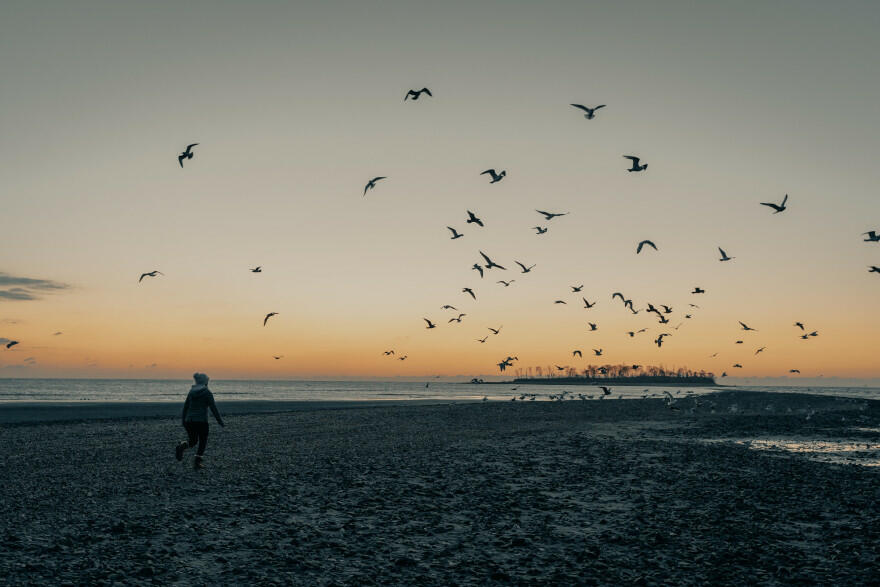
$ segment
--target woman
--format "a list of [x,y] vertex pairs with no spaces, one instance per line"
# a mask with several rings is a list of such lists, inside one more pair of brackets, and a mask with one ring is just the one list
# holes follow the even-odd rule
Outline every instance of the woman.
[[209,430],[207,415],[208,407],[221,427],[226,426],[216,406],[213,395],[207,386],[210,377],[203,373],[194,373],[195,383],[189,392],[184,405],[182,415],[182,423],[188,434],[188,440],[178,444],[175,451],[177,460],[181,461],[186,448],[198,445],[197,451],[194,461],[194,469],[201,468]]

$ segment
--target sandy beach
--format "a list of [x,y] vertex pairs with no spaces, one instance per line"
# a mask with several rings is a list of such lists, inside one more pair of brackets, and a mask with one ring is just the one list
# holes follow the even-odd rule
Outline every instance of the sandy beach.
[[413,584],[804,585],[865,585],[880,582],[880,466],[874,466],[880,454],[880,402],[788,394],[724,392],[709,396],[677,399],[671,407],[659,399],[631,400],[320,406],[275,406],[284,412],[237,413],[220,404],[229,425],[224,429],[212,423],[205,470],[174,460],[173,446],[184,436],[177,417],[128,407],[124,417],[47,422],[33,416],[7,417],[0,426],[0,582],[11,584]]

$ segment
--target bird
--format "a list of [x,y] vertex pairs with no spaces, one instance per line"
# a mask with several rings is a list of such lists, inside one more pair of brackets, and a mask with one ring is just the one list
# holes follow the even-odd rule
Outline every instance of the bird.
[[588,321],[589,328],[590,326],[590,331],[596,331],[598,328],[597,324],[589,322]]
[[495,263],[485,254],[481,251],[479,251],[480,255],[482,256],[486,263],[485,267],[487,271],[488,270],[494,267],[499,269],[506,270],[506,268]]
[[462,237],[464,235],[462,234],[457,232],[455,228],[447,226],[448,230],[452,231],[452,235],[449,239],[454,240]]
[[546,233],[549,230],[545,227],[537,226],[533,227],[537,232],[535,233],[539,235]]
[[623,157],[628,159],[632,161],[631,168],[628,169],[629,172],[638,172],[646,170],[649,164],[644,164],[640,165],[640,158],[635,156],[624,155]]
[[584,117],[588,120],[592,120],[595,116],[595,111],[602,108],[606,106],[604,104],[596,106],[592,108],[579,104],[569,104],[572,106],[585,112]]
[[695,294],[701,294],[705,293],[705,290],[699,287],[695,287],[693,291],[690,293]]
[[800,323],[802,322],[797,322],[793,324],[795,325],[793,326],[799,327],[803,332],[805,329],[804,324]]
[[807,335],[807,336],[812,337],[816,337],[818,336],[818,332],[816,331],[812,331],[812,332]]
[[383,351],[383,354],[386,356],[394,355],[395,353],[395,352],[392,348],[392,350]]
[[724,250],[719,247],[718,249],[722,257],[718,260],[721,261],[728,261],[733,259],[736,257],[729,257]]
[[544,215],[546,220],[551,220],[556,217],[562,216],[568,214],[568,212],[564,213],[550,213],[545,211],[537,210],[536,208],[536,212],[540,214]]
[[188,145],[185,151],[181,153],[178,157],[179,164],[182,169],[184,167],[183,163],[184,159],[192,159],[193,155],[192,148],[200,143],[194,143]]
[[138,282],[139,284],[143,279],[143,278],[148,276],[151,277],[155,277],[158,275],[164,275],[164,274],[157,270],[141,274],[139,279]]
[[585,309],[589,309],[595,306],[597,302],[590,303],[585,297],[581,297],[584,303],[584,307]]
[[284,357],[282,356],[274,356],[273,354],[273,359],[278,360],[279,360]]
[[800,370],[798,369],[791,369],[790,368],[789,373],[795,373],[800,374]]
[[604,392],[602,393],[606,396],[611,394],[611,388],[610,388],[606,386],[600,386],[600,389]]
[[868,237],[862,242],[880,242],[880,236],[877,232],[873,230],[862,234]]
[[491,178],[490,184],[496,183],[501,181],[507,174],[506,170],[502,170],[500,173],[496,173],[495,169],[488,169],[480,173],[479,175],[490,174],[492,179]]
[[625,303],[626,301],[622,293],[620,292],[614,292],[612,295],[612,300],[616,298],[616,297],[620,297],[621,301]]
[[19,344],[19,341],[14,340],[10,340],[6,345],[6,348],[9,349],[14,346]]
[[526,274],[524,273],[529,273],[536,265],[534,264],[528,267],[522,263],[518,261],[515,261],[516,264],[520,266],[522,270],[521,273]]
[[488,337],[488,335],[487,335],[481,339],[476,339],[477,341],[481,343],[485,343],[487,341]]
[[478,271],[481,277],[482,279],[484,275],[484,273],[483,269],[480,265],[475,263],[472,267],[472,269]]
[[663,308],[663,312],[666,314],[668,314],[672,313],[672,308],[666,305],[662,304],[659,305]]
[[263,324],[264,326],[265,327],[269,318],[279,314],[276,312],[270,312],[265,316]]
[[450,309],[455,311],[459,311],[458,310],[456,307],[449,305],[445,305],[440,307],[442,308],[440,309],[447,310],[445,309]]
[[560,371],[564,371],[566,368],[567,367],[556,365],[554,365],[557,370]]
[[582,351],[580,350],[574,350],[572,353],[573,356],[577,356],[582,358]]
[[468,293],[475,301],[476,297],[472,289],[467,287],[466,287],[462,289],[463,294],[464,293]]
[[480,219],[472,212],[468,210],[467,212],[468,214],[468,218],[466,222],[467,223],[475,223],[481,227],[485,226],[484,225],[481,219]]
[[424,93],[432,97],[433,95],[428,88],[424,87],[423,89],[417,90],[410,89],[405,96],[404,101],[405,101],[411,97],[413,101],[418,100],[422,93]]
[[449,318],[448,323],[452,323],[454,321],[458,323],[461,323],[463,317],[467,315],[464,313],[459,313],[458,317]]
[[592,349],[594,353],[595,356],[602,356],[603,350],[603,349],[599,348],[601,349]]
[[400,357],[396,360],[402,361],[405,361],[408,357],[408,355],[404,355]]
[[876,273],[880,273],[880,267],[876,266],[869,266],[869,273],[873,273],[872,272]]
[[383,179],[388,178],[385,176],[379,176],[369,180],[364,189],[363,195],[365,196],[368,190],[376,188],[376,182]]
[[733,365],[734,368],[742,368],[742,365],[738,363]]
[[670,334],[666,333],[662,333],[660,334],[659,334],[657,339],[654,341],[656,345],[657,344],[658,348],[662,346],[664,336],[670,336]]
[[503,327],[504,326],[499,326],[497,329],[489,327],[488,328],[494,335],[498,335]]
[[572,290],[572,293],[576,293],[581,292],[584,286],[582,283],[581,285],[577,286],[570,286]]
[[436,325],[426,318],[423,318],[423,319],[426,323],[427,324],[426,329],[431,329],[436,328]]
[[756,331],[756,329],[750,327],[741,321],[739,321],[739,323],[744,331]]
[[566,304],[568,303],[563,300],[556,300],[555,299],[554,304]]
[[515,282],[515,280],[503,281],[505,280],[499,280],[495,283],[499,283],[505,286],[505,287],[509,287],[511,283]]
[[257,267],[249,269],[250,272],[255,273],[261,273],[262,271],[261,266],[257,266]]
[[774,203],[766,203],[762,202],[760,204],[774,209],[774,214],[776,214],[786,210],[786,203],[788,198],[788,194],[786,194],[781,204],[778,205]]
[[637,249],[637,254],[639,254],[645,245],[652,247],[656,252],[658,249],[657,247],[652,241],[648,240],[643,240],[638,244]]
[[739,340],[735,341],[735,344],[742,344],[745,342],[742,340]]
[[754,354],[756,355],[762,352],[767,348],[765,347],[760,347],[760,348],[756,350]]

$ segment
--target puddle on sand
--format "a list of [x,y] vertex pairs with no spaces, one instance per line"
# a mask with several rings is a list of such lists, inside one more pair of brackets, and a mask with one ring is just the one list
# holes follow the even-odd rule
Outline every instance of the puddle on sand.
[[797,437],[765,437],[761,438],[706,439],[710,442],[730,442],[748,447],[753,450],[775,452],[781,452],[802,454],[813,460],[830,463],[841,464],[854,464],[864,466],[880,466],[880,443],[859,441],[855,439],[842,439],[834,441]]

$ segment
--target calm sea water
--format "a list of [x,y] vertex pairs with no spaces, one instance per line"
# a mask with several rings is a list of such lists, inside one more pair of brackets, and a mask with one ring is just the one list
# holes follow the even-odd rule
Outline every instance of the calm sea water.
[[[536,396],[536,400],[548,400],[566,391],[577,400],[579,393],[596,400],[603,394],[596,387],[582,386],[485,384],[481,385],[432,381],[424,382],[338,381],[305,381],[213,380],[210,386],[218,401],[260,400],[339,401],[430,399],[459,400],[489,399],[506,400],[526,394]],[[68,401],[181,402],[190,388],[190,381],[178,380],[47,379],[0,379],[0,402]],[[726,387],[732,389],[797,392],[880,400],[880,388],[859,387]],[[644,395],[661,396],[665,390],[676,396],[692,393],[703,394],[722,389],[717,387],[653,387],[613,386],[611,398],[640,398]]]

